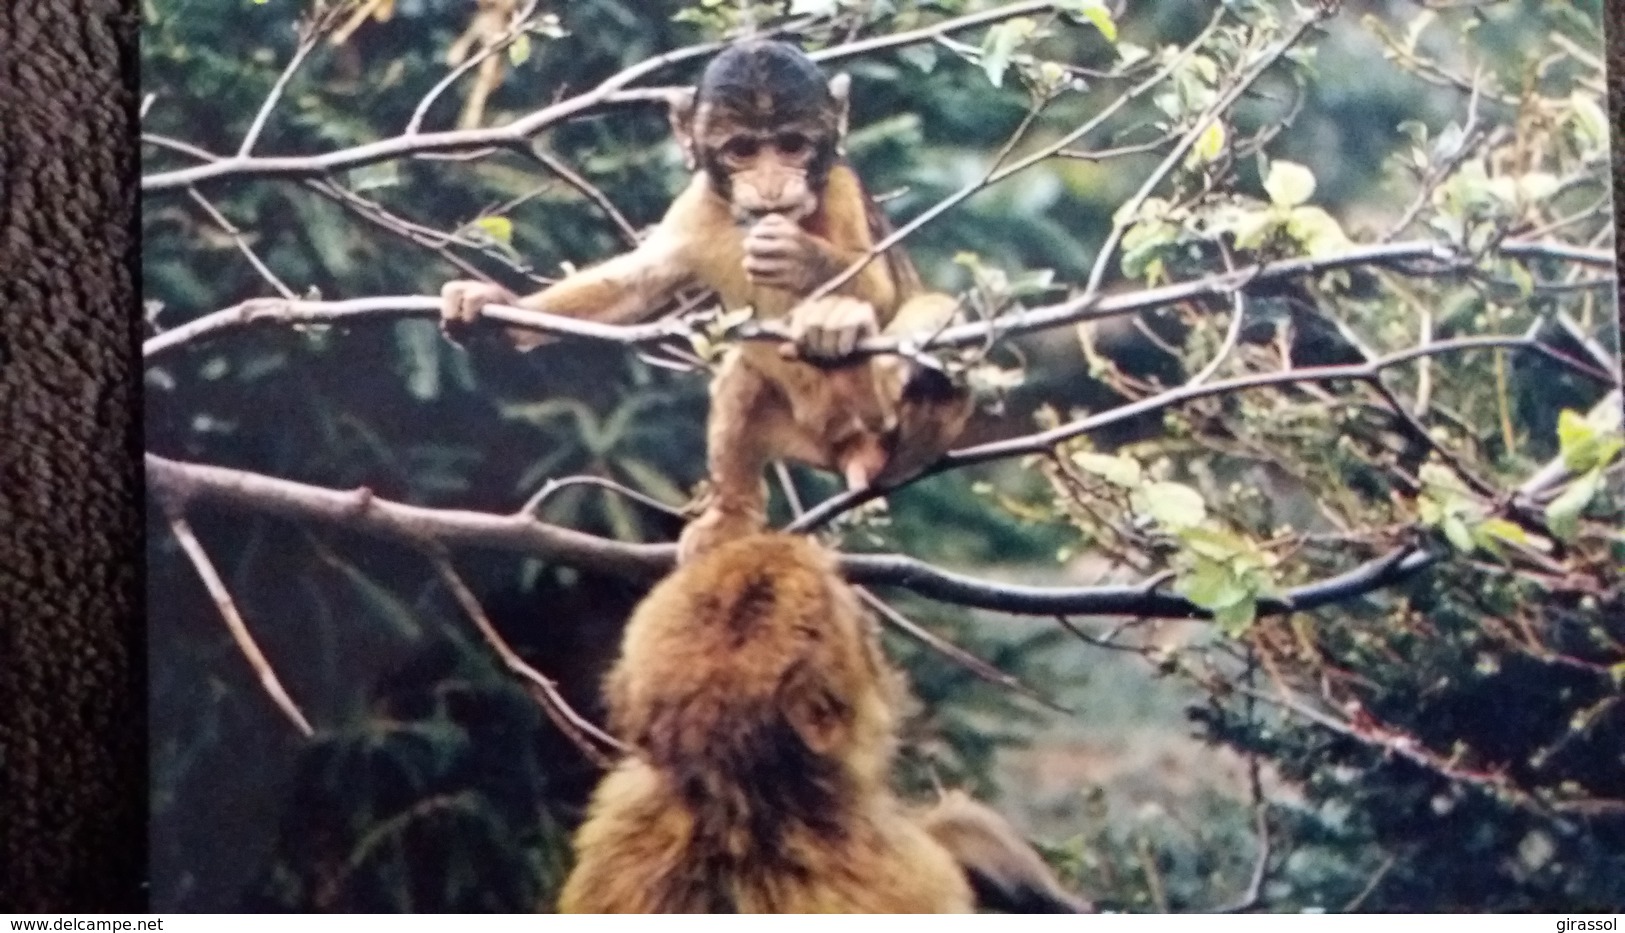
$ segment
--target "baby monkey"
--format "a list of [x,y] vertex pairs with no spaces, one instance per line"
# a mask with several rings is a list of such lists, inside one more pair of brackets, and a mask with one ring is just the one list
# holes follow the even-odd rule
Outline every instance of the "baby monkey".
[[[887,230],[886,221],[841,153],[848,120],[848,77],[827,80],[807,55],[784,42],[751,39],[728,47],[709,63],[696,87],[674,94],[669,106],[672,129],[694,176],[655,229],[632,251],[571,275],[537,294],[519,298],[498,286],[473,281],[452,281],[442,289],[442,319],[449,333],[475,321],[486,304],[505,304],[604,322],[633,322],[651,317],[687,286],[715,290],[726,309],[752,308],[758,320],[784,323],[792,341],[782,347],[754,341],[729,352],[713,383],[707,442],[712,495],[704,513],[685,530],[680,547],[684,558],[766,525],[763,468],[774,459],[791,459],[838,472],[853,488],[907,478],[938,458],[959,434],[971,412],[970,398],[939,372],[891,354],[855,359],[851,351],[867,336],[935,331],[955,314],[953,298],[924,291],[916,271],[901,250],[888,250],[826,298],[805,300],[818,286],[866,255]],[[510,338],[524,350],[547,341],[541,335],[511,329]]]
[[575,839],[576,863],[557,905],[564,912],[967,912],[979,905],[1046,913],[1089,909],[1061,887],[1042,861],[999,815],[962,795],[951,794],[924,813],[907,806],[888,785],[903,683],[882,657],[873,623],[837,570],[831,553],[803,537],[762,533],[718,545],[666,577],[634,612],[605,688],[611,727],[632,750],[601,782]]

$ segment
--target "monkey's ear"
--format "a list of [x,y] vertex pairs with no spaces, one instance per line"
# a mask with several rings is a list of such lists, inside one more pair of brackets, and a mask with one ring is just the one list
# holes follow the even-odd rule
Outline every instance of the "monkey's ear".
[[850,74],[838,73],[830,79],[828,87],[835,107],[837,151],[839,155],[845,155],[845,140],[849,124]]
[[816,755],[832,755],[849,742],[854,712],[818,669],[819,665],[808,661],[800,661],[790,668],[779,685],[776,698],[779,711],[804,745]]
[[695,146],[693,122],[697,93],[694,87],[673,90],[667,95],[668,109],[668,117],[672,132],[683,154],[686,168],[692,172],[697,166],[698,162]]

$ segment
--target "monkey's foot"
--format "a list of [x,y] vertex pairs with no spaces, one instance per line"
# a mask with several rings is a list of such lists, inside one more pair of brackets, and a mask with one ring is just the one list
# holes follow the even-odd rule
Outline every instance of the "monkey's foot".
[[690,563],[696,557],[724,543],[765,530],[766,524],[765,517],[760,510],[753,509],[741,510],[722,508],[712,505],[685,527],[678,540],[678,565]]

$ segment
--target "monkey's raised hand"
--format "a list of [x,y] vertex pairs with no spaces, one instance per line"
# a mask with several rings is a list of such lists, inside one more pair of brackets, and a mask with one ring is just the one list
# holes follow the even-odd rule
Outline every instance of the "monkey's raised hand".
[[788,323],[792,342],[783,346],[781,353],[788,358],[798,358],[813,362],[832,362],[850,356],[859,342],[879,333],[878,317],[874,306],[868,302],[845,296],[830,296],[816,301],[804,302],[791,310]]
[[[461,344],[469,335],[471,327],[481,318],[484,307],[488,305],[514,305],[522,301],[514,293],[496,284],[471,280],[455,280],[445,284],[441,291],[441,329],[448,339]],[[508,328],[507,333],[512,343],[520,350],[528,350],[546,341],[543,335],[516,328]]]
[[841,270],[843,266],[832,254],[832,248],[825,242],[802,228],[782,213],[771,213],[764,216],[751,227],[744,238],[744,269],[751,285],[780,289],[804,295]]

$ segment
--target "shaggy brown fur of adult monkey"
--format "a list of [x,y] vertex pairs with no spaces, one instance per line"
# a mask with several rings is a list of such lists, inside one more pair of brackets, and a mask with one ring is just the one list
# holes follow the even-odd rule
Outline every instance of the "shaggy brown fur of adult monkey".
[[964,912],[976,906],[970,879],[993,877],[1008,892],[1061,892],[1042,863],[990,809],[951,796],[923,814],[899,801],[888,784],[902,680],[883,661],[872,622],[836,571],[831,554],[806,539],[777,534],[750,536],[720,545],[680,568],[655,588],[633,615],[606,687],[611,726],[633,750],[600,784],[575,841],[577,862],[558,903],[565,912]]
[[[850,360],[857,341],[880,332],[909,333],[934,330],[955,312],[951,297],[922,291],[917,273],[900,250],[887,251],[826,299],[803,301],[817,286],[865,255],[885,230],[885,221],[840,153],[848,116],[845,75],[828,81],[806,55],[782,42],[751,40],[727,48],[710,63],[696,88],[675,96],[670,105],[673,130],[695,175],[656,228],[638,247],[523,299],[489,283],[449,282],[443,290],[443,319],[453,330],[475,320],[485,304],[499,303],[599,321],[628,322],[651,316],[689,285],[712,289],[728,309],[751,307],[758,319],[787,323],[794,349],[754,342],[731,353],[716,378],[707,437],[713,498],[706,513],[684,533],[685,556],[762,526],[766,520],[762,470],[771,459],[793,459],[840,472],[851,486],[895,480],[916,472],[948,448],[970,414],[969,399],[941,376],[893,355]],[[546,341],[538,335],[512,331],[513,340],[526,348]]]

